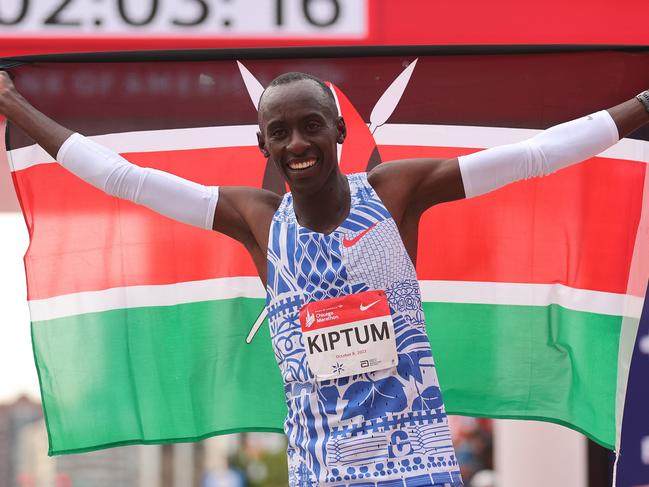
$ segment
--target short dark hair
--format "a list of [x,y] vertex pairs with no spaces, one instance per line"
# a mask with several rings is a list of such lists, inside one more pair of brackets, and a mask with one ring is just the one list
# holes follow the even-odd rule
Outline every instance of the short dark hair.
[[262,100],[267,90],[273,87],[289,84],[293,82],[306,80],[315,82],[319,87],[333,110],[334,115],[337,114],[337,107],[335,98],[331,90],[324,81],[310,74],[301,72],[289,72],[282,74],[272,80],[264,90],[259,101],[259,109],[261,109]]

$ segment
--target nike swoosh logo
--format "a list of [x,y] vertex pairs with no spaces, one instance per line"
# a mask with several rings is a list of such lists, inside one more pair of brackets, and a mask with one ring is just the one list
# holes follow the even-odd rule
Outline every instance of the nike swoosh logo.
[[373,228],[377,225],[375,223],[360,233],[355,237],[352,239],[343,238],[342,242],[344,247],[348,248],[353,246],[354,245],[366,234]]
[[360,309],[361,311],[365,311],[367,310],[379,302],[381,300],[377,300],[367,305],[363,305],[363,304],[360,305]]

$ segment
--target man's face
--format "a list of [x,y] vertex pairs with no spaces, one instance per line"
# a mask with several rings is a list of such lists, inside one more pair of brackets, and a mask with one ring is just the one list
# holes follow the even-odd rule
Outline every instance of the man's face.
[[301,80],[270,88],[264,95],[259,114],[260,131],[258,135],[259,147],[265,155],[273,160],[288,183],[292,191],[317,191],[338,171],[337,150],[337,143],[342,143],[345,133],[344,122],[336,113],[318,84],[310,80]]

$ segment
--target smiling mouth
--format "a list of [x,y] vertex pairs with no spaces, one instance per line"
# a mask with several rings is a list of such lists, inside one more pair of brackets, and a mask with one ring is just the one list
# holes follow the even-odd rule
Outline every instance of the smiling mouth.
[[315,165],[317,160],[314,158],[309,158],[311,159],[296,160],[289,162],[288,165],[289,169],[296,171],[304,170],[309,168]]

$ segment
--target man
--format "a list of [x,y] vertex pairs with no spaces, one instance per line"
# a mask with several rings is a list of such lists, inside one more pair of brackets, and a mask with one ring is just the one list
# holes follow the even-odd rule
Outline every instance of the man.
[[269,191],[243,187],[209,188],[157,171],[139,168],[44,116],[20,96],[6,74],[0,72],[0,112],[26,132],[65,167],[83,179],[109,193],[138,202],[172,218],[225,233],[242,243],[248,250],[267,289],[267,307],[273,348],[284,379],[288,410],[285,429],[288,438],[289,475],[291,486],[324,485],[428,486],[462,485],[425,329],[420,295],[413,264],[416,260],[418,224],[423,211],[436,204],[482,194],[515,180],[547,174],[595,155],[649,120],[649,92],[607,110],[551,128],[528,141],[479,152],[459,159],[412,159],[382,164],[366,175],[343,176],[338,167],[336,146],[343,143],[347,132],[328,88],[320,80],[301,73],[288,73],[272,81],[259,102],[259,149],[276,164],[292,191],[283,198]]

